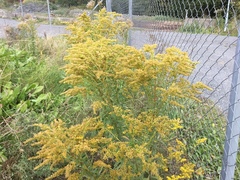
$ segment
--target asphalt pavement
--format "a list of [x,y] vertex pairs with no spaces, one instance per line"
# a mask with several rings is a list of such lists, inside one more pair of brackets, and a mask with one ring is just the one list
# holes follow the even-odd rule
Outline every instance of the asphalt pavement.
[[[68,32],[65,28],[65,26],[57,25],[51,25],[39,24],[41,25],[36,25],[37,30],[37,34],[41,37],[44,37],[42,36],[47,35],[47,37],[50,37],[59,35],[68,33]],[[21,22],[14,20],[8,19],[4,19],[0,18],[0,38],[4,38],[6,36],[5,31],[4,29],[9,26],[12,27],[17,27],[17,25]]]

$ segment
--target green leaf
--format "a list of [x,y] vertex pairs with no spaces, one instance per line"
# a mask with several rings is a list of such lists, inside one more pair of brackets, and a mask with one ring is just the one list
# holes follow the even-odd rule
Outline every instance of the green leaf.
[[20,93],[20,86],[16,87],[13,91],[12,95],[14,99],[16,99]]
[[87,167],[87,166],[84,165],[82,170],[82,174],[89,178],[95,177],[94,176],[94,174],[90,171],[89,170]]
[[[2,110],[2,104],[0,104],[0,117],[1,117],[3,113]],[[1,124],[1,120],[0,122]]]
[[32,93],[34,95],[42,91],[44,87],[45,86],[38,86],[34,89],[36,90]]
[[12,96],[13,92],[13,90],[9,90],[8,89],[4,90],[4,92],[2,94],[1,100],[3,104],[11,103],[13,100]]
[[38,85],[37,83],[33,83],[29,85],[28,86],[26,90],[28,91],[26,92],[28,92],[36,88]]
[[26,112],[27,108],[28,110],[28,105],[26,101],[20,101],[22,102],[18,104],[17,107],[18,111],[22,112],[20,113]]
[[39,105],[42,101],[47,99],[51,97],[49,96],[52,94],[48,93],[46,94],[41,94],[40,97],[39,95],[37,99],[32,100],[33,103],[34,101],[36,105]]
[[2,163],[6,161],[7,160],[6,156],[4,156],[3,152],[0,152],[0,163]]

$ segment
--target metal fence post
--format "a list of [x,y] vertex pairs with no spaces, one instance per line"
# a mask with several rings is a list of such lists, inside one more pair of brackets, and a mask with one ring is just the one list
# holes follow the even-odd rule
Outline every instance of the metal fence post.
[[24,14],[23,13],[23,5],[22,0],[20,0],[20,3],[21,13],[22,18]]
[[230,3],[231,0],[228,0],[227,10],[225,20],[224,32],[225,31],[227,30],[228,22],[229,15]]
[[49,0],[47,0],[48,13],[49,23],[50,27],[51,25],[51,14],[50,7]]
[[[133,0],[129,0],[129,18],[132,22],[133,18]],[[128,35],[128,45],[129,45],[133,44],[131,42],[131,31],[129,28]]]
[[106,8],[108,12],[112,12],[112,0],[106,0]]
[[129,0],[129,16],[130,20],[132,20],[133,10],[133,0]]
[[229,180],[234,179],[234,175],[238,150],[238,145],[240,130],[240,72],[239,74],[240,68],[240,29],[239,27],[238,39],[235,59],[233,72],[232,77],[232,81],[230,97],[230,102],[228,112],[228,117],[226,133],[226,137],[224,149],[224,153],[222,167],[221,176],[221,180]]

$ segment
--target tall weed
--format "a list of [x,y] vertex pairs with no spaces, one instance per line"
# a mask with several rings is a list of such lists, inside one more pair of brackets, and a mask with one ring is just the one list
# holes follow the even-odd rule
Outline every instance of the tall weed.
[[[182,128],[181,119],[167,117],[172,107],[184,107],[181,103],[183,99],[191,99],[195,101],[201,101],[195,96],[201,94],[201,89],[211,89],[202,83],[191,84],[182,76],[189,76],[193,70],[196,64],[191,61],[187,54],[174,47],[167,49],[164,54],[155,54],[155,46],[146,45],[143,49],[139,50],[119,42],[119,36],[123,36],[130,24],[122,21],[120,15],[113,13],[108,13],[103,9],[92,19],[84,13],[76,22],[68,26],[72,33],[69,37],[70,48],[65,59],[67,63],[64,68],[66,75],[62,82],[73,86],[64,93],[70,96],[80,96],[90,100],[92,112],[85,117],[81,117],[82,122],[69,127],[64,121],[57,119],[50,124],[37,124],[41,131],[28,140],[34,146],[40,146],[36,156],[29,159],[43,160],[35,169],[48,166],[54,173],[46,179],[53,179],[62,175],[69,179],[163,179],[190,179],[195,173],[201,175],[201,168],[197,169],[194,164],[189,161],[186,155],[186,145],[177,138],[178,130]],[[204,143],[207,139],[200,139],[194,143],[197,146]]]

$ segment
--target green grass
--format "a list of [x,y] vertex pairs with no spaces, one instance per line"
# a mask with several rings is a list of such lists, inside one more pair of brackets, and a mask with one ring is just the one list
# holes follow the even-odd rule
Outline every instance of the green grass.
[[[180,136],[186,141],[187,145],[187,149],[189,158],[195,163],[197,167],[202,167],[205,173],[203,180],[204,179],[218,179],[220,172],[222,164],[222,158],[225,136],[226,118],[217,107],[213,107],[213,103],[211,101],[207,101],[202,103],[191,103],[186,106],[187,107],[183,112],[183,116],[182,118],[184,127],[182,131],[180,132]],[[193,144],[196,140],[203,137],[207,138],[206,143],[199,145],[196,149]]]
[[[172,118],[180,118],[182,121],[183,128],[179,130],[177,136],[186,146],[187,159],[188,159],[196,165],[196,168],[202,168],[204,172],[204,176],[195,176],[191,179],[196,180],[203,180],[207,179],[218,180],[220,176],[222,165],[222,159],[224,150],[225,134],[226,127],[227,123],[226,115],[217,107],[214,104],[211,100],[204,100],[203,98],[202,102],[197,102],[192,100],[188,100],[184,102],[184,109],[180,108],[172,107],[168,113],[168,116]],[[197,146],[196,141],[202,138],[207,138],[206,142]]]
[[53,11],[53,14],[59,17],[68,17],[68,14],[70,10],[69,8],[60,7],[62,8],[58,8],[58,9]]
[[217,19],[216,24],[214,27],[205,27],[202,25],[196,22],[197,23],[188,24],[184,25],[177,30],[180,32],[182,32],[194,34],[217,34],[227,36],[227,35],[234,36],[238,36],[237,26],[234,20],[230,20],[228,26],[227,31],[224,31],[225,24],[224,26],[225,21],[222,19]]
[[150,21],[177,21],[179,22],[180,21],[181,23],[182,19],[169,16],[158,15],[154,16],[148,16],[142,15],[144,16],[133,16],[134,21],[135,20]]

